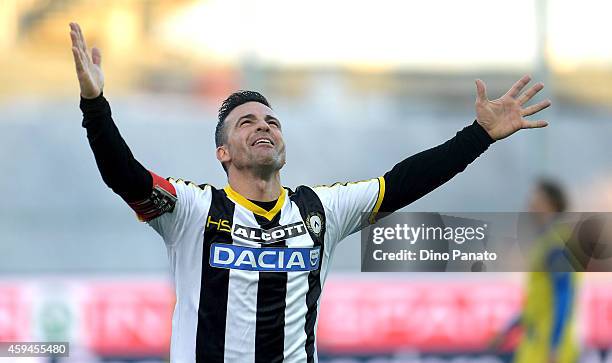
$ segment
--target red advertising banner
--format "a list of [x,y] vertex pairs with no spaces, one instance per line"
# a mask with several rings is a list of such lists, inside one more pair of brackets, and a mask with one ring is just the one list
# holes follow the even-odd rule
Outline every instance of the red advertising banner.
[[[523,294],[521,284],[508,280],[444,280],[362,279],[356,276],[331,278],[326,285],[320,310],[317,340],[320,352],[341,353],[368,353],[402,351],[435,352],[469,352],[482,351],[494,335],[520,311]],[[52,285],[38,280],[13,280],[0,284],[0,341],[12,341],[43,340],[49,336],[50,327],[64,326],[65,340],[103,356],[168,356],[174,298],[172,286],[166,279],[147,279],[123,280],[76,279],[54,280]],[[612,282],[601,280],[584,283],[579,293],[577,316],[579,324],[580,341],[584,347],[612,348]],[[70,317],[71,324],[60,324],[58,316]],[[44,317],[47,311],[55,311],[53,319]],[[47,310],[50,305],[57,310]],[[59,316],[56,311],[66,312]]]
[[507,323],[520,308],[522,294],[519,286],[507,283],[471,282],[457,282],[363,281],[347,281],[331,280],[325,289],[325,294],[320,310],[320,320],[318,330],[318,342],[321,350],[345,351],[387,351],[400,349],[425,351],[459,351],[482,350],[498,330]]
[[581,317],[583,337],[586,344],[591,347],[602,348],[608,348],[612,347],[612,283],[593,283],[585,287],[581,292],[580,307],[581,313],[578,315]]
[[29,319],[31,314],[29,305],[25,296],[25,290],[21,285],[13,284],[0,284],[0,341],[22,341],[30,338],[30,328]]
[[147,283],[100,283],[92,285],[91,292],[83,303],[83,335],[86,339],[86,345],[92,350],[100,354],[121,355],[157,355],[166,354],[169,348],[171,331],[171,322],[174,300],[174,295],[168,283],[149,282]]

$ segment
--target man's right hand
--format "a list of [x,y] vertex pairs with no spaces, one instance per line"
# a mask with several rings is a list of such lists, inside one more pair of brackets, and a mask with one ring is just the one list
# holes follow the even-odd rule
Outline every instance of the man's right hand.
[[84,37],[80,27],[77,23],[70,23],[70,34],[72,42],[72,49],[82,98],[91,99],[98,97],[102,92],[104,81],[104,76],[101,67],[101,54],[99,49],[94,47],[91,52],[91,58],[89,57]]

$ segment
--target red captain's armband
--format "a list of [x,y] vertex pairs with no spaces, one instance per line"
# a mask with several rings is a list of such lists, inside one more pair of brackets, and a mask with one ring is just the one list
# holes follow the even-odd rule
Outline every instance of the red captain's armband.
[[172,212],[177,200],[177,195],[174,186],[167,180],[150,171],[153,181],[153,186],[151,194],[148,198],[140,201],[127,203],[134,210],[141,221],[149,221],[167,212]]

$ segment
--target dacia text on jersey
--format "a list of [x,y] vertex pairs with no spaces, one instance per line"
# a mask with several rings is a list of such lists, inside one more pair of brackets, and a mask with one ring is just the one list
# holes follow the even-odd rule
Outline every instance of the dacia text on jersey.
[[213,243],[211,246],[210,261],[209,262],[212,267],[254,271],[271,272],[310,271],[318,269],[320,257],[320,247],[300,248],[276,247],[249,247],[220,243]]

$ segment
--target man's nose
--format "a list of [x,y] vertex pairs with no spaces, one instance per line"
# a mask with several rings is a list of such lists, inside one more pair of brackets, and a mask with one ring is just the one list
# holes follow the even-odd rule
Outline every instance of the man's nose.
[[270,129],[270,127],[268,123],[264,120],[258,120],[257,123],[257,131],[269,131]]

